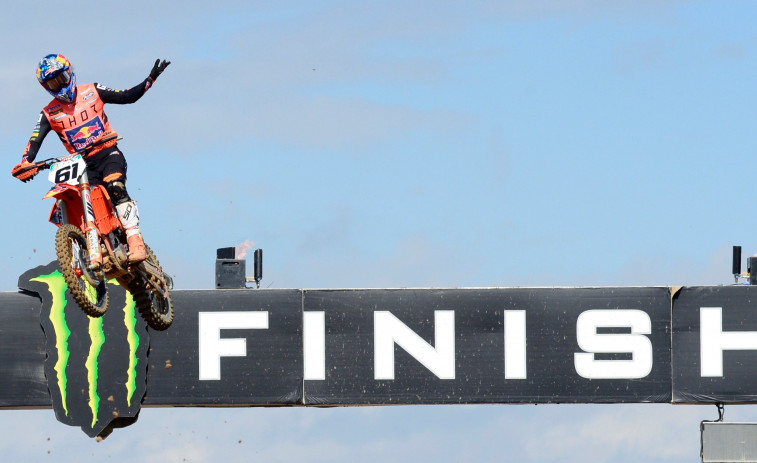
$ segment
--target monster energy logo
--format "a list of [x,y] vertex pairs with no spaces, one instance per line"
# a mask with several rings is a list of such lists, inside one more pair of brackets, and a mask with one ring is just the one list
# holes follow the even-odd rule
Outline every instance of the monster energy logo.
[[68,295],[66,282],[52,262],[44,270],[28,280],[43,299],[41,322],[46,335],[48,356],[45,366],[47,381],[57,418],[64,423],[81,427],[83,431],[92,437],[109,433],[112,429],[135,421],[146,389],[147,351],[147,334],[144,321],[135,314],[135,305],[130,293],[122,288],[114,281],[108,283],[111,303],[105,315],[100,318],[92,318],[85,315]]

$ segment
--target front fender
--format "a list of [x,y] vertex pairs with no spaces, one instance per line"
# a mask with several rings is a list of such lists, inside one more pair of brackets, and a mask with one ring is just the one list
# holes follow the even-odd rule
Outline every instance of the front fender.
[[53,206],[50,212],[48,220],[55,225],[58,226],[69,223],[68,214],[67,208],[65,202],[61,201],[56,201]]
[[57,198],[62,196],[66,196],[72,194],[77,197],[80,196],[78,189],[76,186],[61,183],[55,185],[44,195],[42,199],[47,199],[53,197]]
[[48,220],[58,226],[65,223],[71,223],[80,226],[83,222],[83,213],[82,204],[79,191],[75,186],[64,184],[57,184],[47,192],[43,199],[52,198],[56,199],[55,203],[52,208]]

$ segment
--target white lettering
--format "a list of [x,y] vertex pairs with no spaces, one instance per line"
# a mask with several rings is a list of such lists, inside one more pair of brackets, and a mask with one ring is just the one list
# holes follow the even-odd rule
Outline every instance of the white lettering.
[[527,379],[526,363],[526,312],[523,310],[505,310],[504,315],[505,375],[505,379]]
[[325,312],[321,311],[307,311],[303,313],[303,368],[305,380],[325,380]]
[[[651,334],[651,320],[646,312],[639,310],[589,310],[580,314],[576,323],[577,339],[578,346],[586,352],[574,354],[574,363],[577,374],[588,379],[636,379],[646,377],[651,371],[653,363],[653,351],[651,341],[646,335]],[[595,353],[631,353],[631,360],[595,360]],[[597,328],[630,328],[632,333],[597,334]]]
[[409,328],[389,311],[374,311],[374,374],[376,380],[395,380],[394,344],[396,343],[440,379],[455,379],[455,311],[439,310],[434,312],[435,326],[435,340],[436,348],[432,346]]
[[700,345],[701,367],[701,377],[723,377],[723,353],[727,350],[757,350],[757,332],[751,331],[733,331],[723,332],[722,325],[722,307],[701,307],[700,312]]
[[242,357],[246,356],[246,338],[220,338],[220,331],[224,329],[268,329],[268,312],[264,311],[257,312],[199,312],[199,380],[221,380],[221,357],[228,357],[233,356]]

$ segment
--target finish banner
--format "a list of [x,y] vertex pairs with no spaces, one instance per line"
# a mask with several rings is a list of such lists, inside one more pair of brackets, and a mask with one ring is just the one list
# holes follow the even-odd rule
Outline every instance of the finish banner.
[[178,312],[173,326],[165,332],[152,332],[146,405],[257,405],[266,404],[343,405],[369,404],[670,402],[670,292],[668,288],[547,288],[543,289],[270,290],[176,291],[173,297]]
[[673,401],[679,403],[757,403],[757,302],[757,286],[747,286],[685,287],[675,296],[673,303],[673,334],[672,341],[673,363],[672,373],[673,387]]
[[[27,332],[23,335],[7,329],[0,339],[0,359],[15,373],[13,354],[7,354],[9,333],[26,343],[19,358],[25,362],[24,378],[7,378],[0,392],[0,407],[38,406],[46,383],[53,396],[64,396],[71,388],[61,386],[63,379],[85,391],[83,408],[90,424],[93,409],[112,413],[112,396],[150,406],[341,405],[495,403],[629,403],[671,401],[670,352],[670,288],[636,288],[369,289],[365,290],[234,290],[178,291],[171,293],[177,311],[173,325],[164,332],[146,331],[143,322],[130,316],[129,297],[107,310],[112,322],[87,321],[71,301],[66,308],[43,308],[40,321],[14,325]],[[62,295],[51,266],[26,273],[38,286],[26,284],[25,288]],[[33,383],[25,404],[15,383],[20,379]],[[63,300],[48,295],[41,298],[44,305]],[[48,358],[47,367],[30,365]],[[46,346],[47,355],[39,356],[40,346]],[[119,394],[107,391],[105,387],[119,389]]]
[[145,405],[241,405],[278,404],[329,405],[379,404],[614,402],[669,402],[671,393],[669,333],[670,295],[668,288],[571,289],[329,290],[305,291],[284,290],[176,291],[173,302],[179,308],[175,323],[168,331],[151,335],[149,383]]
[[670,292],[668,288],[514,288],[510,289],[321,290],[305,292],[303,322],[305,404],[559,403],[670,402]]
[[87,319],[67,296],[53,264],[28,271],[19,281],[22,292],[0,294],[0,360],[6,373],[0,376],[0,408],[54,407],[62,417],[85,416],[89,433],[110,427],[106,417],[136,418],[140,406],[356,405],[484,403],[720,403],[757,402],[757,372],[751,367],[757,357],[757,288],[749,286],[690,287],[568,288],[382,289],[302,290],[298,289],[173,291],[176,319],[166,332],[150,331],[133,311],[133,300],[118,287],[113,287],[112,305],[101,320]]

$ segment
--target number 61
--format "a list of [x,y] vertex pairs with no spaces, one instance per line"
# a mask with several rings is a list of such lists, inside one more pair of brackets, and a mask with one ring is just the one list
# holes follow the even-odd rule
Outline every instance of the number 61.
[[66,183],[73,179],[78,179],[78,170],[79,164],[75,163],[61,168],[56,172],[55,179],[55,183]]

